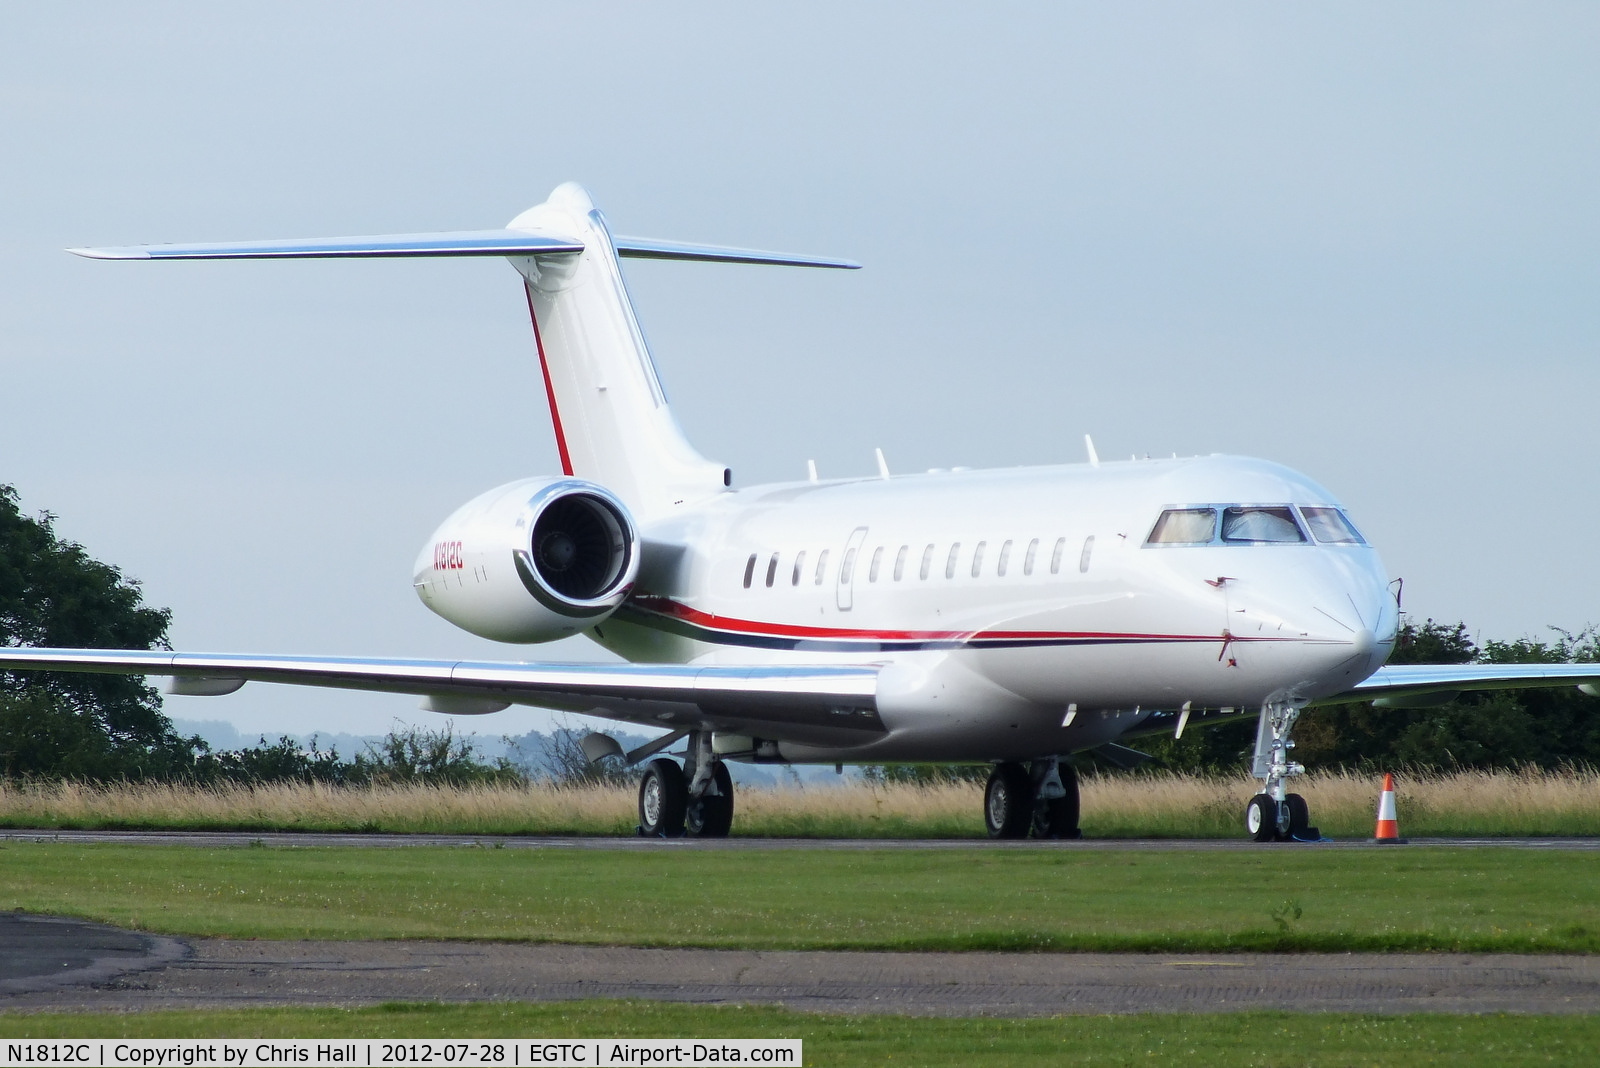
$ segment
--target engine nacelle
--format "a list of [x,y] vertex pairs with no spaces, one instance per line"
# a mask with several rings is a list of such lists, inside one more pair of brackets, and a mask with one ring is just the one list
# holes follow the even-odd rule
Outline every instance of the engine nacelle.
[[493,489],[462,506],[440,526],[415,563],[414,586],[423,602],[441,617],[476,635],[503,642],[532,643],[561,639],[600,623],[620,605],[631,589],[639,568],[638,540],[633,520],[620,500],[601,486],[575,478],[540,478],[519,481]]

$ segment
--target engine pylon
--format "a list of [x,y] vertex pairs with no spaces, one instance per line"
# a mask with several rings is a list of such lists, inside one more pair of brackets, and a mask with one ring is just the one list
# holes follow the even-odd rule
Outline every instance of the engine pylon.
[[1384,779],[1377,812],[1374,842],[1380,844],[1404,844],[1408,841],[1399,836],[1395,798],[1395,791],[1392,773],[1386,773]]

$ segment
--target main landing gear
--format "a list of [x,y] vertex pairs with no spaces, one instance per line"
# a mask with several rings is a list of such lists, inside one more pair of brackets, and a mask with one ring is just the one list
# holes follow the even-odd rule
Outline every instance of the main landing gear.
[[996,765],[989,778],[985,794],[985,821],[989,836],[998,839],[1021,839],[1031,834],[1038,838],[1080,838],[1078,781],[1074,768],[1052,757],[1033,761],[1029,766],[1014,762],[1002,762]]
[[1310,825],[1309,806],[1300,794],[1287,792],[1286,782],[1290,777],[1304,773],[1304,766],[1288,760],[1288,751],[1295,746],[1290,735],[1303,705],[1286,701],[1273,701],[1264,705],[1260,715],[1252,772],[1254,776],[1263,780],[1263,791],[1252,797],[1246,808],[1245,821],[1248,834],[1256,842],[1289,841],[1315,841],[1321,838],[1319,829]]
[[711,731],[697,731],[690,734],[688,754],[682,769],[675,760],[663,757],[651,760],[646,766],[640,785],[638,803],[639,835],[646,837],[693,837],[716,838],[728,836],[733,818],[734,795],[731,777],[724,763],[713,754]]

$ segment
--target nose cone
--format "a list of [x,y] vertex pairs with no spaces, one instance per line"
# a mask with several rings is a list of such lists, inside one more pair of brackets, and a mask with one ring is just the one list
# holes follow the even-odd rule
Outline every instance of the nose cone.
[[1364,627],[1358,629],[1352,640],[1350,663],[1351,672],[1346,687],[1354,685],[1369,676],[1387,661],[1393,646],[1394,633],[1391,629],[1386,639],[1381,640],[1371,629]]
[[1304,657],[1305,677],[1299,688],[1307,698],[1323,697],[1347,691],[1371,675],[1387,658],[1393,642],[1381,642],[1369,627],[1356,627],[1343,642],[1335,640],[1307,647]]
[[1274,677],[1283,691],[1309,700],[1344,692],[1365,679],[1386,661],[1394,641],[1399,616],[1382,578],[1383,572],[1371,550],[1315,547],[1298,556],[1285,552],[1229,586],[1229,633],[1244,644],[1239,666],[1253,666]]

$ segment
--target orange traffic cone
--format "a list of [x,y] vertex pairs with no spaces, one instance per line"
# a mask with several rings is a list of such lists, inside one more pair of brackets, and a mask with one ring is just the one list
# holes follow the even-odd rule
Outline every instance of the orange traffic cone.
[[1396,809],[1393,777],[1391,773],[1386,773],[1378,806],[1375,833],[1373,841],[1379,844],[1403,844],[1407,841],[1399,836]]

